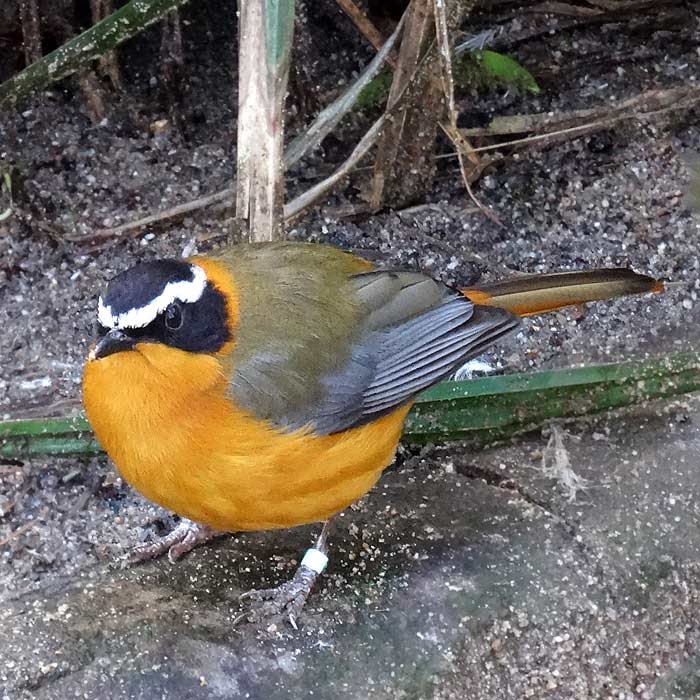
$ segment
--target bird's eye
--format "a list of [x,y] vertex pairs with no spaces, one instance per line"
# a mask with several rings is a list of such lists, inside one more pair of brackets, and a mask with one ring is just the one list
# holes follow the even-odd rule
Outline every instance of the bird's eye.
[[172,303],[166,308],[165,315],[165,324],[168,329],[173,330],[177,330],[181,327],[183,322],[181,309],[179,305],[175,303]]

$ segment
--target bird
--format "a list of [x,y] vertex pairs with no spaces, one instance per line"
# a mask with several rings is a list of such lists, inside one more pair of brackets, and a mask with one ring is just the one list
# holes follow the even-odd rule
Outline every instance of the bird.
[[243,617],[285,614],[294,626],[314,583],[326,567],[332,518],[367,493],[394,459],[406,417],[417,394],[445,378],[520,325],[520,317],[620,295],[663,291],[663,282],[624,268],[525,276],[464,289],[453,288],[420,272],[380,268],[356,255],[325,244],[285,241],[232,245],[210,255],[142,261],[114,276],[98,299],[95,338],[85,363],[82,388],[85,410],[97,438],[126,481],[148,499],[178,514],[182,520],[169,534],[134,548],[129,561],[136,562],[166,554],[173,562],[196,545],[222,533],[289,528],[314,523],[324,524],[316,542],[305,554],[293,578],[276,588],[249,592],[250,610]]

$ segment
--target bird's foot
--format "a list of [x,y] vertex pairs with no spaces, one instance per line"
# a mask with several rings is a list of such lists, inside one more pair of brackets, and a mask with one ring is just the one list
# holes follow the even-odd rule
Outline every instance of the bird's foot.
[[274,588],[249,591],[240,596],[240,601],[251,601],[251,607],[236,617],[233,622],[234,626],[245,620],[252,622],[259,622],[266,618],[273,618],[279,616],[286,618],[294,629],[298,629],[297,622],[300,613],[317,579],[324,569],[327,562],[327,558],[324,552],[314,548],[307,551],[303,560],[292,579]]
[[173,563],[195,547],[223,533],[208,527],[183,518],[173,530],[164,536],[138,546],[132,549],[123,562],[124,566],[142,562],[159,557],[167,553],[169,561]]

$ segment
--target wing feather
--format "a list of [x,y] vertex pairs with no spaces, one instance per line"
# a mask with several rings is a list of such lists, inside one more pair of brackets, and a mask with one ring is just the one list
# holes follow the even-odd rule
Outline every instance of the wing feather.
[[462,294],[418,272],[367,271],[368,263],[330,247],[285,242],[259,246],[241,246],[231,249],[226,260],[241,291],[241,318],[229,392],[239,405],[283,430],[309,429],[318,434],[332,434],[370,422],[412,400],[416,394],[449,375],[455,369],[517,326],[518,320],[508,312],[492,307],[476,307]]

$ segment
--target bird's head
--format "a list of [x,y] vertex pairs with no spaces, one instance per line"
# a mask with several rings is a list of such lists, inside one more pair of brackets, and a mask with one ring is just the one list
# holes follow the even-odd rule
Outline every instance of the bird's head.
[[198,357],[218,355],[226,352],[232,344],[235,324],[234,291],[226,288],[226,280],[220,279],[218,266],[211,267],[206,260],[191,260],[162,259],[138,264],[122,272],[112,279],[98,301],[96,340],[87,359],[89,363],[111,362],[138,353],[162,369],[164,365],[181,363]]

